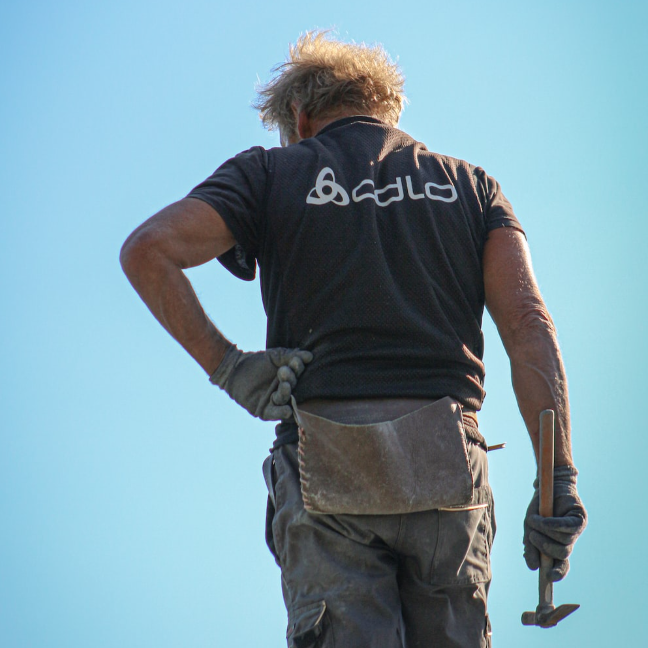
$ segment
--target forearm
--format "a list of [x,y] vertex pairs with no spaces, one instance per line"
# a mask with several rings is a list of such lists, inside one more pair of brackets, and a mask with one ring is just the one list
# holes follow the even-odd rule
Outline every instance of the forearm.
[[230,344],[209,319],[205,313],[189,281],[181,268],[153,246],[130,244],[126,243],[121,256],[122,267],[132,285],[151,312],[162,325],[198,363],[210,376],[218,366]]
[[571,449],[569,400],[566,375],[553,324],[545,309],[535,313],[532,320],[515,331],[503,336],[504,343],[511,362],[512,382],[519,408],[528,430],[537,458],[539,450],[539,415],[542,410],[551,409],[555,411],[555,466],[573,464]]
[[539,413],[545,409],[553,409],[556,415],[556,466],[572,464],[570,436],[570,420],[567,383],[554,325],[542,298],[533,273],[529,250],[524,235],[508,228],[491,231],[484,250],[484,282],[487,306],[497,328],[511,362],[513,386],[520,410],[530,435],[537,459],[539,440]]
[[551,579],[555,581],[564,577],[569,569],[568,557],[575,541],[585,526],[587,516],[576,491],[576,478],[571,451],[569,402],[566,377],[554,325],[542,298],[533,273],[528,245],[523,234],[506,227],[491,231],[485,245],[483,261],[486,303],[496,325],[511,363],[513,385],[519,407],[529,433],[537,459],[539,455],[539,415],[545,408],[555,411],[555,432],[554,515],[545,519],[539,515],[539,492],[537,487],[526,515],[524,541],[526,563],[532,570],[540,566],[540,551],[556,560],[551,571]]
[[552,409],[555,413],[555,456],[551,490],[552,494],[550,513],[540,507],[540,471],[534,483],[534,493],[525,515],[523,540],[525,561],[530,569],[544,568],[540,582],[543,588],[543,579],[548,578],[551,583],[563,579],[569,571],[569,557],[579,536],[587,525],[587,513],[578,495],[576,484],[578,473],[574,466],[571,453],[569,405],[565,373],[553,326],[547,313],[545,317],[540,317],[523,334],[523,342],[510,352],[514,387],[519,406],[530,434],[537,458],[539,454],[539,414],[544,409]]

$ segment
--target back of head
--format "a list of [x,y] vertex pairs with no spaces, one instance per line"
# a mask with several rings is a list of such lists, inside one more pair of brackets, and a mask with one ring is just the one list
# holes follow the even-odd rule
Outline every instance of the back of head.
[[258,109],[265,127],[269,129],[278,129],[284,142],[296,131],[296,117],[293,106],[313,119],[328,119],[354,114],[372,115],[396,127],[405,101],[403,90],[404,78],[397,64],[393,63],[382,46],[340,42],[328,37],[328,32],[316,32],[302,34],[295,45],[291,45],[287,61],[274,68],[274,77],[265,85],[258,88],[258,96],[253,106]]

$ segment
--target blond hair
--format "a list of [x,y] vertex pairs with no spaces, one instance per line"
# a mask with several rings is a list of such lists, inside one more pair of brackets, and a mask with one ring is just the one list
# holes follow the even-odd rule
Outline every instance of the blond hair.
[[253,107],[259,110],[264,126],[270,130],[279,129],[282,139],[298,130],[292,104],[311,118],[333,117],[349,113],[371,115],[396,127],[406,98],[403,93],[404,79],[398,65],[393,62],[381,45],[369,46],[365,44],[345,43],[329,38],[328,32],[312,31],[300,36],[296,44],[290,46],[288,59],[274,68],[274,77],[266,84],[259,87]]

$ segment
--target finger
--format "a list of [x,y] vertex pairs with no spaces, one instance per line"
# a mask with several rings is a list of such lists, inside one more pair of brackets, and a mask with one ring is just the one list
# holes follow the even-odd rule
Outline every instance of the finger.
[[278,406],[269,404],[264,410],[262,414],[259,418],[266,421],[289,420],[293,415],[291,407],[285,405],[283,406]]
[[303,350],[299,350],[299,349],[295,351],[295,352],[302,361],[307,364],[307,363],[311,362],[313,358],[313,354],[309,351]]
[[566,533],[557,533],[540,527],[538,528],[529,528],[529,533],[536,532],[554,542],[565,545],[570,545],[575,543],[578,536]]
[[287,366],[283,366],[278,369],[277,373],[277,377],[279,381],[289,383],[292,388],[296,387],[297,381],[297,377],[291,368]]
[[554,492],[554,512],[552,517],[561,517],[572,516],[582,518],[586,523],[587,519],[587,513],[581,501],[575,488],[571,488],[568,492]]
[[574,513],[571,513],[560,516],[556,515],[549,517],[544,517],[537,514],[532,514],[528,516],[527,521],[531,527],[539,526],[559,532],[571,533],[576,530],[580,531],[586,526],[585,519],[579,515]]
[[304,370],[305,366],[303,362],[299,356],[294,356],[289,360],[288,365],[294,372],[298,378]]
[[303,363],[308,363],[313,359],[313,355],[311,352],[299,349],[289,349],[281,347],[277,347],[275,348],[267,349],[265,353],[270,360],[276,367],[289,364],[293,358],[298,358]]
[[277,367],[280,367],[288,364],[293,355],[293,350],[281,347],[277,347],[275,348],[267,349],[265,353],[267,358]]
[[554,561],[554,565],[549,572],[549,578],[552,582],[556,582],[562,580],[566,576],[569,571],[569,560],[558,560]]
[[565,545],[555,541],[535,531],[532,531],[529,536],[529,541],[543,554],[557,560],[565,560],[571,553],[574,544]]
[[534,571],[538,569],[540,565],[540,554],[537,548],[527,543],[524,549],[524,558],[527,565],[530,570]]
[[278,387],[276,391],[272,393],[271,400],[274,405],[282,406],[288,404],[290,400],[291,394],[291,385],[287,382],[281,382]]
[[540,555],[538,550],[530,543],[529,538],[530,529],[528,526],[527,521],[529,516],[528,512],[525,518],[523,527],[524,527],[523,541],[524,549],[523,555],[529,569],[533,570],[533,571],[538,569],[540,564]]
[[531,515],[526,520],[529,527],[538,531],[561,542],[566,538],[570,538],[574,541],[581,534],[585,527],[584,519],[576,516],[560,517],[544,517],[537,515]]

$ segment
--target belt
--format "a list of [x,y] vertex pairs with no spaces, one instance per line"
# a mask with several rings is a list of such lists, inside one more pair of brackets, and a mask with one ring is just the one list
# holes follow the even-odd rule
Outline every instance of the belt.
[[[353,399],[341,400],[319,399],[309,400],[299,404],[300,409],[324,418],[340,423],[352,425],[369,424],[394,420],[430,404],[440,399],[400,398],[375,398],[373,399]],[[473,410],[462,407],[462,414],[466,436],[470,440],[487,449],[486,441],[478,430],[477,413]]]

